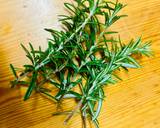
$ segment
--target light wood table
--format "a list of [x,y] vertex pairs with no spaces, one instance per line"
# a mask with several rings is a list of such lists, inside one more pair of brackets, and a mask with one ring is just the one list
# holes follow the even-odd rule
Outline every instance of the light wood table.
[[[47,38],[51,36],[42,29],[47,28],[60,28],[57,19],[57,14],[64,14],[63,3],[70,0],[0,0],[0,128],[81,128],[81,121],[79,115],[74,116],[67,126],[62,125],[66,116],[59,116],[53,117],[52,113],[56,111],[56,107],[53,102],[37,94],[33,94],[30,100],[24,102],[22,97],[23,97],[25,89],[21,88],[10,89],[9,85],[9,81],[13,78],[9,69],[9,64],[12,63],[17,67],[22,65],[27,62],[24,52],[20,47],[20,42],[28,46],[28,42],[32,42],[35,47],[41,46],[45,49],[47,45],[46,37]],[[123,2],[129,5],[121,12],[129,15],[128,17],[120,20],[112,27],[112,30],[116,30],[120,32],[123,41],[128,41],[132,38],[135,38],[142,35],[144,41],[152,40],[152,48],[154,52],[154,56],[150,58],[144,57],[140,59],[143,68],[136,70],[132,70],[128,73],[124,73],[120,72],[119,74],[124,81],[112,86],[108,86],[105,90],[107,97],[105,101],[99,118],[100,124],[100,128],[160,128],[160,0],[123,0]],[[62,104],[65,109],[69,109],[72,105],[68,100]]]

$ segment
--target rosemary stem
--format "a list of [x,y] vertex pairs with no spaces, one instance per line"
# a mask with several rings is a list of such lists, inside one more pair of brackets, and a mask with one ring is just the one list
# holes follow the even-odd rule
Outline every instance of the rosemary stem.
[[72,114],[71,112],[65,120],[64,123],[66,125],[68,122],[73,116],[79,108],[81,108],[83,100],[83,97],[79,102],[78,104],[72,112]]
[[82,124],[83,128],[86,128],[87,127],[86,122],[86,116],[82,114],[84,113],[81,111]]
[[[17,83],[19,81],[28,75],[30,72],[26,72],[28,73],[25,73],[21,76],[18,77],[15,82]],[[10,86],[12,87],[10,88],[12,88],[16,85],[14,84]]]

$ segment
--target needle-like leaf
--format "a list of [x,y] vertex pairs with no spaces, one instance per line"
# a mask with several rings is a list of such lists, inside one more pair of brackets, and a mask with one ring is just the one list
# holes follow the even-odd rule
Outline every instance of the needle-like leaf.
[[38,73],[36,71],[34,72],[33,73],[30,84],[26,93],[24,97],[24,100],[27,100],[30,96],[33,90],[36,86],[37,77]]

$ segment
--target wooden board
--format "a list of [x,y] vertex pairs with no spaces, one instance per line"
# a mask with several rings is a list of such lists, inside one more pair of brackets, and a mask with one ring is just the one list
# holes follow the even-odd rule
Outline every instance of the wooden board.
[[[9,64],[12,63],[17,66],[20,66],[27,62],[25,55],[19,44],[22,43],[26,45],[31,41],[36,48],[40,45],[45,49],[47,45],[46,37],[47,38],[51,36],[42,29],[47,28],[61,28],[57,21],[57,14],[64,14],[65,12],[62,6],[64,2],[70,0],[0,0],[0,128],[76,128],[81,128],[81,121],[79,116],[77,115],[71,120],[67,126],[62,125],[66,116],[59,116],[53,117],[52,113],[56,111],[56,107],[53,102],[37,94],[32,95],[31,99],[25,102],[23,100],[24,89],[20,88],[14,89],[10,89],[9,82],[12,78],[9,68]],[[120,32],[123,41],[128,41],[132,38],[135,38],[142,35],[144,41],[152,40],[152,48],[154,52],[154,56],[148,59],[144,57],[139,60],[144,68],[136,70],[132,70],[128,73],[119,73],[123,80],[125,80],[113,86],[108,86],[105,90],[107,97],[105,101],[99,118],[100,124],[100,128],[160,128],[160,12],[160,0],[121,0],[129,5],[121,12],[130,16],[117,22],[112,28],[112,29]],[[63,103],[63,108],[69,110],[72,106],[69,100]]]

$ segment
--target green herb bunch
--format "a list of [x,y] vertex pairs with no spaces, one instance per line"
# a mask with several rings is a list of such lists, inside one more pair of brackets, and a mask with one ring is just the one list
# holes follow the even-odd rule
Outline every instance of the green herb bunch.
[[[28,87],[27,91],[24,97],[24,100],[27,100],[31,95],[34,90],[47,96],[51,98],[59,104],[63,100],[70,98],[75,100],[78,103],[74,110],[71,111],[64,122],[67,123],[70,119],[75,113],[80,112],[82,119],[84,128],[86,127],[86,119],[91,119],[97,128],[99,127],[98,116],[100,112],[105,95],[104,86],[109,84],[116,83],[119,78],[115,73],[116,70],[132,68],[139,68],[140,66],[138,62],[135,59],[133,55],[137,54],[149,56],[151,55],[150,46],[149,42],[141,44],[141,37],[136,40],[132,40],[127,44],[123,43],[119,38],[115,39],[111,35],[118,32],[113,31],[109,31],[109,27],[118,20],[127,15],[118,15],[118,12],[125,6],[117,1],[115,2],[108,1],[102,0],[74,0],[73,4],[67,3],[63,4],[67,9],[69,11],[69,15],[60,15],[59,21],[61,22],[63,30],[59,31],[52,29],[44,29],[51,33],[52,37],[51,39],[48,39],[48,47],[45,51],[40,48],[36,51],[30,43],[30,51],[23,45],[21,45],[31,63],[23,66],[24,68],[23,70],[19,70],[19,68],[14,68],[12,64],[10,66],[12,70],[16,80],[11,81],[12,87],[19,85],[24,85]],[[57,94],[51,94],[52,90],[46,84],[58,89]],[[23,79],[25,78],[29,80]]]

